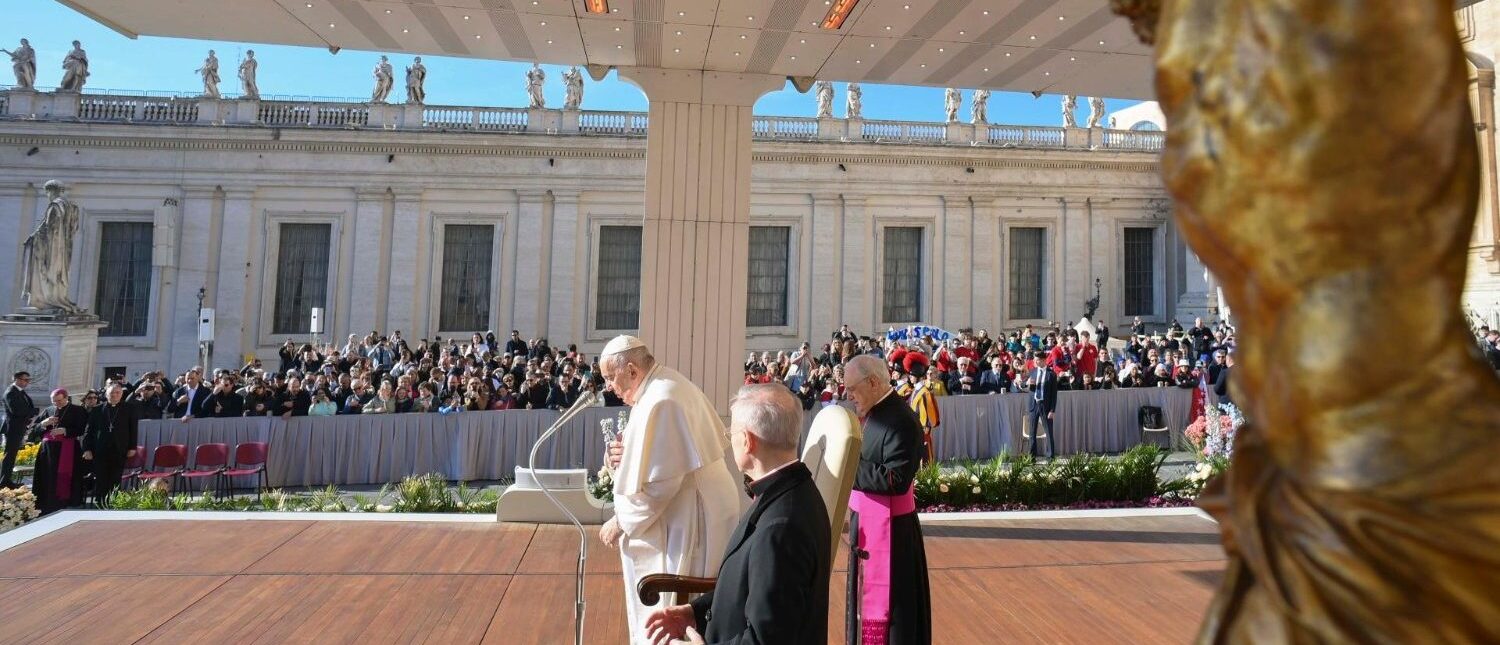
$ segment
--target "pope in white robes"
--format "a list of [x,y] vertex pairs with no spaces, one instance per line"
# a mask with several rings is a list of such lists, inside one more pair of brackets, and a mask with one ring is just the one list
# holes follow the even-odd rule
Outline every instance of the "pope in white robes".
[[657,363],[641,339],[621,335],[610,342],[600,357],[600,368],[606,383],[632,408],[621,439],[624,449],[614,476],[614,517],[601,528],[601,540],[620,549],[624,577],[627,613],[632,643],[649,643],[644,624],[653,608],[641,604],[635,590],[641,577],[657,573],[714,578],[727,542],[748,502],[741,476],[729,455],[725,426],[711,403],[698,387],[677,371]]

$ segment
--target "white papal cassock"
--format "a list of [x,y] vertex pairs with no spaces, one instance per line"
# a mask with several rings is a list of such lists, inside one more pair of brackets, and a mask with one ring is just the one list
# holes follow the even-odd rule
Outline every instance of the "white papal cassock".
[[[646,376],[624,432],[622,457],[614,479],[614,510],[623,534],[620,546],[632,643],[647,643],[644,622],[653,608],[641,604],[634,588],[642,576],[658,573],[702,577],[715,577],[729,537],[748,502],[737,467],[729,456],[723,423],[702,391],[681,374],[658,363]],[[663,597],[663,607],[673,599]]]

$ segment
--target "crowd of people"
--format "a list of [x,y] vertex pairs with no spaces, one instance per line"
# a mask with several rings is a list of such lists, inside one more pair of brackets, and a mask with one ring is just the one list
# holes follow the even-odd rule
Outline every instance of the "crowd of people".
[[[115,376],[108,383],[118,382],[147,419],[258,416],[324,416],[366,414],[419,413],[451,414],[467,411],[526,409],[567,409],[584,393],[604,391],[597,360],[591,362],[572,345],[554,349],[544,337],[525,341],[517,331],[502,343],[493,333],[472,335],[468,340],[438,338],[409,341],[398,330],[387,336],[374,331],[364,336],[350,335],[344,345],[286,342],[279,348],[276,363],[270,365],[258,358],[236,370],[219,368],[208,375],[198,366],[169,381],[162,372],[148,372],[132,382]],[[613,393],[602,393],[606,405],[621,405]]]
[[936,396],[1028,392],[1035,386],[1036,367],[1043,365],[1055,374],[1059,391],[1081,391],[1136,387],[1196,387],[1204,380],[1222,396],[1227,396],[1227,381],[1233,359],[1234,328],[1223,321],[1208,326],[1200,317],[1187,329],[1174,320],[1164,331],[1149,333],[1145,323],[1135,318],[1128,335],[1115,339],[1104,322],[1097,323],[1094,333],[1073,328],[1029,326],[993,337],[985,330],[961,329],[955,336],[940,340],[929,334],[899,340],[894,334],[858,335],[845,324],[815,353],[810,342],[792,351],[751,353],[744,366],[746,383],[783,383],[797,395],[806,409],[847,399],[843,366],[853,356],[874,355],[885,360],[898,393],[908,397],[916,390],[927,390]]

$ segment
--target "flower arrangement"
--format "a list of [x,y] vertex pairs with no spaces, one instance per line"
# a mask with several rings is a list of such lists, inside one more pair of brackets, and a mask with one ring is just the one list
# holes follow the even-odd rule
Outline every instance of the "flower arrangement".
[[1183,492],[1190,496],[1196,497],[1208,480],[1227,469],[1232,456],[1235,436],[1246,421],[1238,407],[1228,403],[1222,403],[1216,406],[1206,408],[1204,415],[1197,418],[1185,430],[1185,436],[1192,447],[1198,464],[1195,470],[1184,479],[1186,486]]
[[588,490],[591,496],[606,503],[613,503],[613,474],[611,470],[606,467],[602,467],[588,485]]
[[34,465],[41,447],[40,443],[26,444],[17,452],[17,464],[24,466]]
[[1041,464],[1029,456],[1013,457],[1003,454],[988,462],[970,462],[946,471],[932,463],[918,472],[915,488],[918,506],[933,511],[961,509],[980,510],[1019,510],[1023,509],[1134,506],[1149,504],[1156,497],[1158,506],[1167,503],[1159,497],[1158,469],[1168,454],[1153,446],[1141,444],[1112,459],[1089,454],[1076,455],[1067,460]]
[[23,486],[13,489],[0,489],[0,533],[7,532],[35,519],[40,515],[35,495],[29,487]]

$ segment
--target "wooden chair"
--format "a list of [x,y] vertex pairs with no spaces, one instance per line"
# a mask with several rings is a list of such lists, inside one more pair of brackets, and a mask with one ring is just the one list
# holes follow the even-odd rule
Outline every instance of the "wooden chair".
[[[862,432],[859,420],[853,412],[841,406],[827,406],[816,416],[804,444],[801,460],[809,469],[826,506],[830,523],[832,540],[830,556],[836,553],[843,541],[843,529],[862,444]],[[643,603],[649,606],[658,603],[663,593],[689,594],[709,594],[715,586],[715,579],[652,573],[638,581],[637,593]]]

